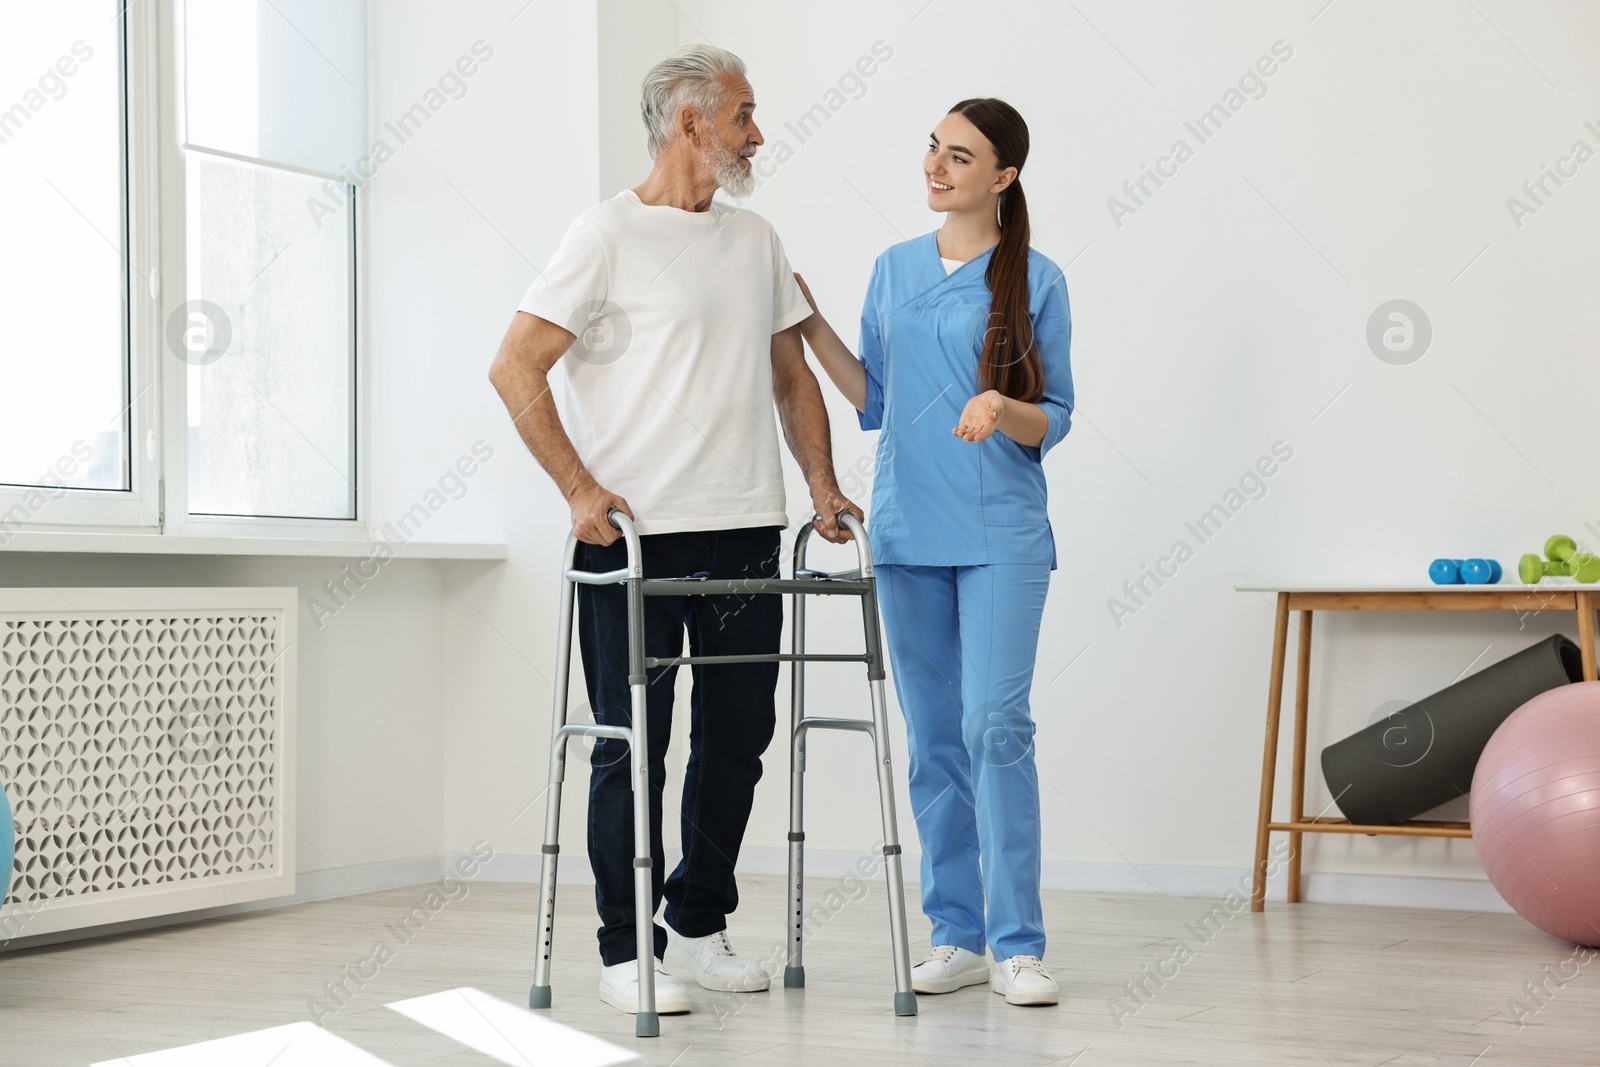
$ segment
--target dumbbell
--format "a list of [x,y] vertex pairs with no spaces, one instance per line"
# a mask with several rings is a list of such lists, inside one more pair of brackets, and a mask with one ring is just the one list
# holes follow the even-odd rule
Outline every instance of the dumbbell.
[[1568,574],[1565,563],[1546,560],[1535,554],[1523,554],[1519,562],[1518,573],[1522,584],[1536,584],[1546,577],[1564,577]]
[[1546,559],[1530,554],[1524,555],[1519,562],[1519,576],[1525,584],[1535,584],[1544,577],[1573,577],[1581,583],[1590,584],[1600,580],[1600,557],[1593,553],[1578,551],[1575,541],[1567,535],[1554,535],[1548,539],[1544,547]]
[[1573,539],[1564,535],[1556,535],[1548,540],[1545,547],[1545,554],[1550,559],[1562,563],[1565,568],[1564,573],[1575,578],[1581,583],[1593,583],[1600,579],[1600,557],[1593,553],[1579,552]]
[[1477,558],[1458,560],[1441,558],[1433,561],[1429,569],[1429,576],[1435,584],[1493,584],[1499,581],[1503,572],[1497,560]]

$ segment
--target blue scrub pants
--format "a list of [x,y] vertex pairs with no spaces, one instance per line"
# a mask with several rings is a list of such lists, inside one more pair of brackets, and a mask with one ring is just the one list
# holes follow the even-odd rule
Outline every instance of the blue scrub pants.
[[922,850],[921,889],[923,909],[932,922],[932,943],[954,945],[981,954],[989,947],[998,961],[1014,955],[1044,956],[1045,942],[1040,895],[1040,818],[1029,697],[1050,570],[1044,563],[950,567],[883,565],[874,568],[895,686],[907,726],[910,795]]

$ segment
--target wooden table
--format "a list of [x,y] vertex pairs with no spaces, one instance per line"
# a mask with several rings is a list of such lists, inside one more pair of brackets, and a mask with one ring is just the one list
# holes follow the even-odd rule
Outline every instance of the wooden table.
[[[1301,835],[1310,832],[1471,838],[1469,822],[1415,819],[1396,825],[1359,825],[1338,817],[1303,817],[1312,615],[1317,610],[1391,610],[1414,611],[1463,610],[1575,611],[1584,680],[1596,680],[1595,608],[1600,602],[1600,587],[1580,585],[1567,578],[1533,586],[1519,584],[1383,587],[1235,586],[1236,591],[1275,595],[1276,609],[1252,884],[1251,911],[1263,911],[1265,900],[1269,837],[1272,832],[1288,832],[1290,840],[1287,889],[1288,903],[1301,901]],[[1292,777],[1288,821],[1272,822],[1272,808],[1277,769],[1279,723],[1290,612],[1299,611]]]

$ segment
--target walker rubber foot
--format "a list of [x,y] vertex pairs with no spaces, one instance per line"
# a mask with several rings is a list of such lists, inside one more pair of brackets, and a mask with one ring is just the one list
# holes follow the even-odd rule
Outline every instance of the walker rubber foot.
[[641,1038],[658,1037],[660,1033],[659,1016],[656,1012],[638,1012],[636,1016],[636,1036]]
[[804,967],[792,967],[786,966],[783,980],[785,988],[805,988],[805,972]]
[[914,1016],[918,1014],[916,996],[915,992],[896,992],[894,999],[894,1011],[897,1016]]
[[535,985],[530,988],[529,999],[529,1008],[534,1009],[542,1009],[551,1007],[551,987]]

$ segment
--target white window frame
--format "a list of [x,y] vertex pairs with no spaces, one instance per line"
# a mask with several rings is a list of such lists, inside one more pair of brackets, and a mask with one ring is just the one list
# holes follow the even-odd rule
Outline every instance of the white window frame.
[[[59,495],[40,510],[39,517],[18,524],[25,531],[108,529],[147,531],[161,527],[159,443],[150,432],[158,423],[161,399],[154,356],[159,344],[159,302],[153,290],[159,286],[155,191],[157,187],[156,110],[154,17],[149,4],[134,4],[126,8],[116,48],[121,98],[123,234],[126,255],[122,267],[122,299],[125,306],[123,351],[128,409],[129,490],[44,487]],[[0,485],[0,516],[4,516],[45,490],[37,487]],[[20,532],[8,523],[0,533]]]
[[[367,189],[358,183],[352,192],[351,290],[354,518],[336,519],[195,515],[188,508],[187,365],[167,349],[164,323],[186,303],[186,167],[183,101],[183,0],[150,0],[123,5],[126,45],[122,56],[125,99],[127,284],[131,491],[68,489],[22,529],[31,532],[157,533],[169,537],[282,537],[318,540],[370,540],[375,536],[370,524],[370,387],[367,351]],[[0,516],[37,489],[0,485]],[[350,186],[349,178],[215,153],[207,153],[275,169],[330,178]]]

